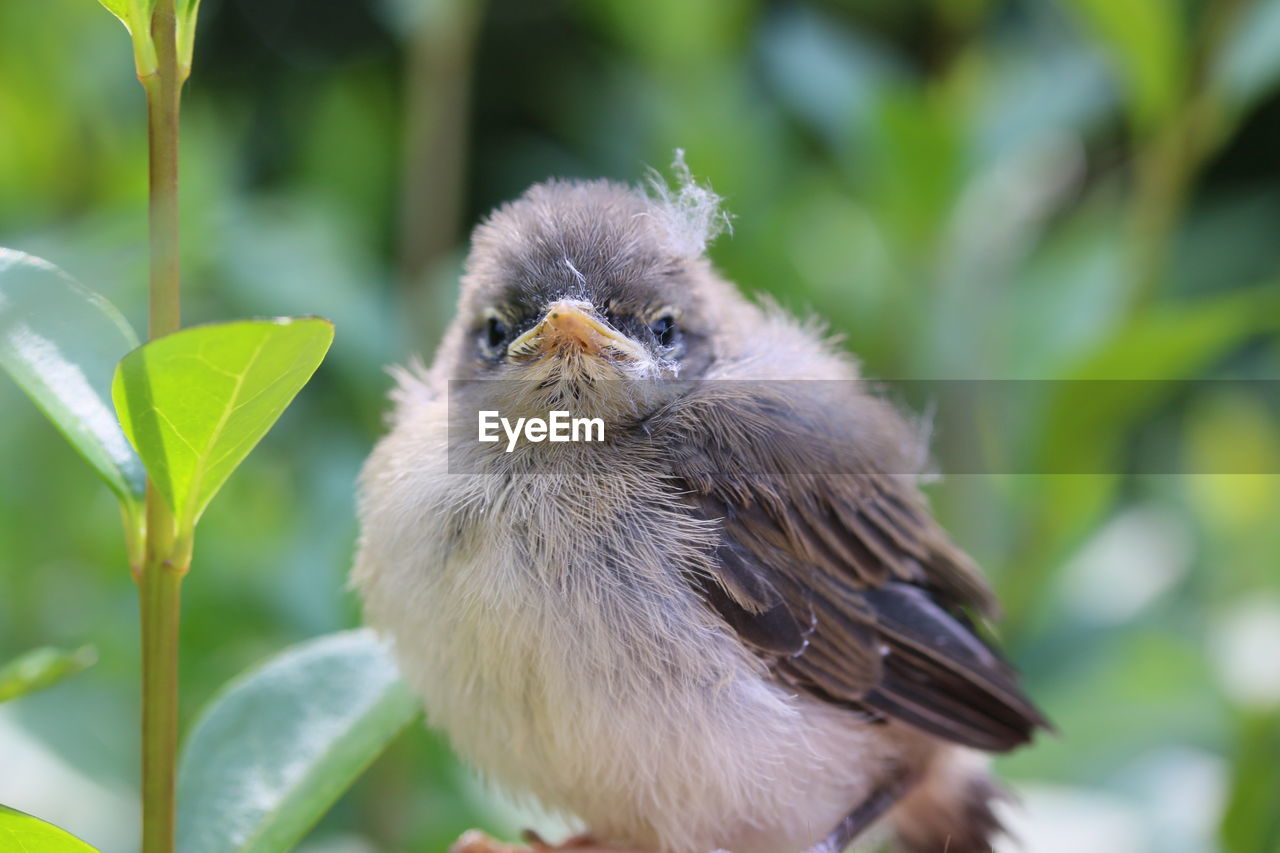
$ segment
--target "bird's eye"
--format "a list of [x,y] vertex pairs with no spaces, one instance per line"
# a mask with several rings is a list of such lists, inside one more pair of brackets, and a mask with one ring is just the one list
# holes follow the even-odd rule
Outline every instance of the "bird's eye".
[[670,313],[663,313],[649,324],[649,328],[661,347],[670,348],[676,343],[677,335],[677,329],[674,316]]
[[487,349],[496,352],[502,349],[508,336],[509,329],[502,321],[495,316],[489,316],[482,337]]

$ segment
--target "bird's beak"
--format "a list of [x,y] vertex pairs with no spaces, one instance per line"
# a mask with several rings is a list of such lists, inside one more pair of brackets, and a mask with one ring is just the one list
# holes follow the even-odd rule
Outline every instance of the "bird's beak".
[[516,357],[531,357],[562,349],[575,348],[587,354],[606,360],[629,359],[642,359],[645,354],[643,349],[635,342],[595,317],[590,303],[573,300],[560,300],[550,305],[539,323],[516,339],[509,347],[509,353]]

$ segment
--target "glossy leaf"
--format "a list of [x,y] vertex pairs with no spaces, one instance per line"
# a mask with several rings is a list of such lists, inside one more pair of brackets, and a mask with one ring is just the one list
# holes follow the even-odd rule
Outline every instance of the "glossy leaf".
[[295,646],[233,682],[206,710],[191,733],[181,765],[178,784],[180,808],[177,849],[189,853],[271,853],[290,849],[398,734],[418,715],[419,703],[400,680],[387,650],[367,629],[329,635]]
[[0,850],[22,853],[97,853],[94,848],[64,830],[19,811],[0,805]]
[[144,493],[146,477],[141,463],[123,433],[110,403],[112,373],[118,360],[138,345],[138,338],[122,315],[104,298],[88,290],[52,264],[21,252],[0,248],[0,364],[125,503],[137,507]]
[[93,647],[85,646],[72,651],[67,651],[49,647],[36,648],[0,667],[0,702],[4,702],[30,692],[41,690],[83,670],[96,662],[97,656]]
[[333,326],[320,318],[284,318],[273,320],[252,320],[194,327],[155,340],[128,354],[118,366],[111,391],[123,428],[144,462],[157,488],[173,509],[181,532],[190,530],[226,479],[265,434],[316,370],[333,340]]

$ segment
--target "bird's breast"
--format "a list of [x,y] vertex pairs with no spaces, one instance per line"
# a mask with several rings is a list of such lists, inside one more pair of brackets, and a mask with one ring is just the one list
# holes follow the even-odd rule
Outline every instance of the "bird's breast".
[[457,752],[487,776],[511,790],[533,792],[547,806],[575,814],[605,838],[690,851],[740,844],[764,831],[817,841],[837,818],[860,782],[847,765],[864,736],[844,724],[819,726],[794,695],[769,681],[762,665],[698,598],[684,578],[712,554],[716,527],[688,517],[671,487],[639,467],[620,464],[609,470],[566,470],[523,478],[504,476],[452,476],[430,467],[439,460],[414,459],[414,436],[392,434],[375,453],[365,477],[364,531],[355,575],[370,623],[393,638],[401,671],[424,700],[431,723],[447,732]]

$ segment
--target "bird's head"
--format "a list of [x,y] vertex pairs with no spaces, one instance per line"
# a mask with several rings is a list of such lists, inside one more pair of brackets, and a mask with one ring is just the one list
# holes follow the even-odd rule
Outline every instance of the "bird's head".
[[519,199],[497,210],[475,230],[463,280],[459,312],[443,350],[449,380],[499,380],[515,385],[532,408],[570,398],[587,407],[606,411],[636,406],[636,383],[674,378],[693,379],[703,374],[715,359],[715,336],[727,291],[703,257],[704,248],[723,222],[714,194],[688,180],[674,191],[659,187],[647,192],[612,183],[554,181],[533,186]]

